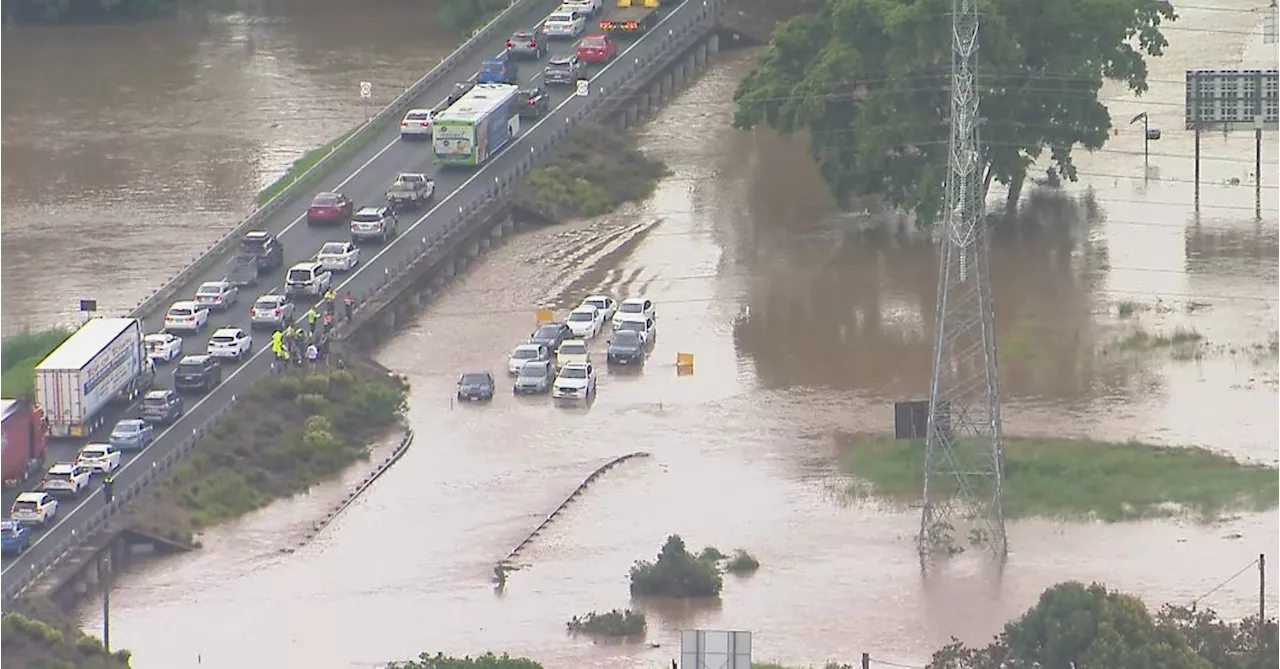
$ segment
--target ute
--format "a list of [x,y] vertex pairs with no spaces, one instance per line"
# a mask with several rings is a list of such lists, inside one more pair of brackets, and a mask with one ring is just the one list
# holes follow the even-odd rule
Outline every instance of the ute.
[[609,33],[636,34],[645,32],[655,24],[658,18],[658,10],[663,0],[617,0],[618,10],[598,22],[600,29]]
[[387,202],[392,209],[398,211],[410,208],[419,208],[423,206],[433,198],[435,187],[434,180],[421,173],[401,173],[396,179],[386,193]]

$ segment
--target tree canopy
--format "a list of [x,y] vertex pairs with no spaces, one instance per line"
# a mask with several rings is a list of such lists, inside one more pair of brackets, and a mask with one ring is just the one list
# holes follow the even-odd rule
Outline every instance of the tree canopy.
[[[852,197],[874,195],[915,214],[922,226],[936,221],[943,203],[947,171],[951,33],[951,0],[827,0],[822,11],[793,18],[776,28],[767,52],[736,89],[734,126],[749,129],[762,123],[784,134],[808,132],[812,156],[838,204],[846,207]],[[1105,80],[1117,80],[1139,95],[1147,90],[1147,56],[1159,56],[1168,42],[1159,27],[1177,16],[1167,0],[980,0],[979,79],[985,145],[983,195],[994,181],[1008,185],[1015,205],[1029,166],[1048,152],[1055,174],[1074,181],[1078,175],[1071,155],[1074,147],[1101,148],[1109,136],[1111,116],[1097,95]]]
[[655,562],[637,561],[630,571],[630,590],[632,595],[678,597],[713,597],[719,595],[723,585],[723,579],[713,559],[703,559],[690,553],[679,535],[670,535],[664,544]]

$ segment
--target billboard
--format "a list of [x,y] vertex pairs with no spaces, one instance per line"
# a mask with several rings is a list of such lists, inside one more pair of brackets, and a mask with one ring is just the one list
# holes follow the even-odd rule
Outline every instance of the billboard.
[[681,654],[680,669],[751,669],[751,631],[742,631],[684,630],[681,634]]
[[1185,124],[1186,130],[1255,130],[1261,123],[1261,129],[1275,131],[1280,124],[1280,70],[1274,69],[1223,70],[1213,69],[1186,70]]

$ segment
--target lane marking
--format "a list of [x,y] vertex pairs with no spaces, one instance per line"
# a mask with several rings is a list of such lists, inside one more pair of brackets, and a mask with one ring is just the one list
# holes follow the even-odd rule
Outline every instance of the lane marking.
[[[392,242],[383,247],[373,258],[367,261],[362,260],[359,267],[347,277],[333,292],[338,293],[365,270],[371,267],[383,255],[406,238],[406,234],[422,223],[460,192],[481,176],[496,158],[500,157],[532,134],[539,126],[551,120],[554,114],[578,98],[570,95],[525,132],[516,138],[476,172],[441,200]],[[223,379],[219,386],[199,400],[179,419],[179,423],[204,404],[217,395],[218,392],[263,355],[271,352],[269,343],[244,361],[234,370]],[[69,520],[94,498],[94,494],[90,493],[66,515],[59,512],[60,521],[45,530],[36,541],[30,544],[24,553],[28,554],[48,538],[60,527]],[[643,38],[628,46],[596,74],[597,77],[621,61],[621,57],[629,53],[643,42]],[[339,187],[346,184],[392,146],[399,141],[398,136],[395,141],[391,142],[340,184]],[[687,4],[687,0],[661,18],[654,28],[656,29],[678,13]],[[144,450],[119,467],[116,477],[141,460]],[[157,442],[179,427],[177,422],[159,434],[148,448],[154,447]],[[305,217],[305,213],[279,233],[282,234]],[[1,576],[17,566],[16,562],[0,572]],[[303,319],[299,317],[294,323],[301,323]],[[76,530],[71,529],[72,537]],[[192,435],[197,431],[193,427]]]

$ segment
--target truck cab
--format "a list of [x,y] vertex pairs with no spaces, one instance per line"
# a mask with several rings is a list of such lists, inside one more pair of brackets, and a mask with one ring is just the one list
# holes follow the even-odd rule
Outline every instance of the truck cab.
[[477,83],[487,83],[514,84],[518,82],[518,69],[514,61],[504,55],[498,58],[488,59],[483,62],[476,79]]
[[43,421],[43,415],[39,408],[27,400],[0,399],[0,414],[3,418],[2,439],[3,485],[7,489],[24,487],[28,481],[44,472],[46,448],[46,431]]

